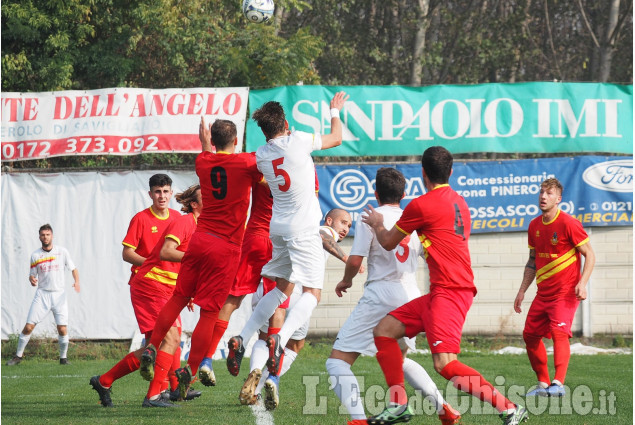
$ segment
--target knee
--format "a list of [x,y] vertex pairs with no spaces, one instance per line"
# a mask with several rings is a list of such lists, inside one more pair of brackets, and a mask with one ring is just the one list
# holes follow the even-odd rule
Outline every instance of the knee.
[[26,324],[22,331],[23,334],[26,335],[30,335],[35,327],[35,324]]
[[539,344],[542,340],[543,339],[539,336],[527,333],[528,332],[523,332],[523,339],[526,345],[529,346],[535,346]]

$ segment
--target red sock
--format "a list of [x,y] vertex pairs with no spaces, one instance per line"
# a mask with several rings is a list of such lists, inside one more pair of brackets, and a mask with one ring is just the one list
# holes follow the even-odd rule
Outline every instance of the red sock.
[[525,342],[528,356],[532,368],[536,374],[539,382],[543,382],[549,385],[550,381],[547,360],[547,354],[546,349],[541,337],[523,333],[523,338]]
[[281,328],[268,327],[267,336],[274,335],[279,333]]
[[199,320],[193,332],[191,339],[191,347],[188,362],[193,376],[195,375],[202,360],[210,348],[219,311],[211,311],[201,309]]
[[148,389],[147,396],[149,398],[153,396],[159,395],[163,389],[163,383],[165,382],[168,375],[168,372],[172,364],[173,354],[170,354],[164,351],[159,351],[156,356],[154,372],[154,377],[150,384]]
[[228,326],[228,321],[217,319],[215,324],[211,342],[209,347],[205,355],[205,357],[213,358],[213,356],[220,341],[226,330]]
[[152,344],[158,349],[163,339],[172,325],[179,316],[180,313],[189,301],[189,298],[184,297],[172,296],[164,306],[161,311],[156,321],[150,342]]
[[405,389],[403,367],[403,361],[402,352],[396,339],[379,336],[374,338],[375,344],[378,350],[376,356],[380,366],[383,372],[390,391],[390,402],[401,405],[409,403]]
[[562,384],[564,384],[570,359],[570,347],[568,335],[560,331],[552,331],[552,336],[554,347],[554,358],[555,374],[554,379],[559,381]]
[[140,361],[135,357],[134,352],[128,354],[107,372],[100,377],[99,381],[101,385],[107,388],[111,387],[113,382],[122,377],[139,369]]
[[180,345],[176,349],[172,359],[172,364],[168,372],[167,377],[169,384],[170,389],[175,390],[178,386],[178,379],[175,374],[176,370],[181,367],[181,353],[182,351]]
[[467,392],[477,397],[481,400],[489,403],[493,406],[500,412],[515,408],[515,404],[510,401],[501,394],[477,371],[455,359],[447,364],[440,373],[445,378],[451,381],[456,388],[462,391]]

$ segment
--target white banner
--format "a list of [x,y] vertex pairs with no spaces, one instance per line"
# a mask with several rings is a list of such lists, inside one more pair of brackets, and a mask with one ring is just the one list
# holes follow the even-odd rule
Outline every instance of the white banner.
[[69,91],[38,93],[2,93],[1,159],[13,161],[68,155],[127,155],[143,153],[174,152],[200,152],[198,132],[201,115],[209,124],[216,119],[227,119],[236,123],[238,135],[238,148],[242,147],[249,91],[247,87],[232,88],[203,88],[154,90],[134,88],[113,88],[85,91]]
[[[129,290],[130,265],[122,260],[122,242],[133,214],[150,206],[148,180],[152,175],[161,172],[171,176],[175,194],[199,182],[193,171],[137,171],[114,173],[3,174],[1,178],[2,193],[1,302],[1,319],[2,339],[6,339],[12,334],[19,334],[23,327],[36,289],[28,282],[30,254],[39,247],[38,230],[42,224],[50,223],[54,233],[54,243],[67,248],[80,274],[81,292],[77,294],[72,288],[72,276],[68,271],[66,290],[69,308],[69,334],[71,339],[130,339],[138,328],[131,305]],[[44,322],[36,325],[34,336],[56,337],[57,333],[53,317],[50,313]],[[247,311],[251,311],[251,303],[245,302],[240,311],[234,313],[228,335],[235,335],[242,326]],[[198,319],[198,310],[193,313],[184,310],[182,317],[184,331],[192,331]],[[172,199],[170,207],[179,210],[181,206]]]

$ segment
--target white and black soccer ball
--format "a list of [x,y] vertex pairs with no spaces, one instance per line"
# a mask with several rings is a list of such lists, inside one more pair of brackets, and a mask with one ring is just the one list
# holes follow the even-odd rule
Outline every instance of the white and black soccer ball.
[[275,7],[273,0],[243,0],[242,7],[242,11],[246,18],[251,22],[257,23],[261,23],[268,22],[273,16],[274,11]]

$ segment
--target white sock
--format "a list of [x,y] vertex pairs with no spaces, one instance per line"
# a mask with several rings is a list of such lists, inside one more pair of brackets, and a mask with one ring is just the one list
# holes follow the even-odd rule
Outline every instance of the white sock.
[[278,306],[288,298],[281,290],[276,287],[265,295],[258,303],[256,307],[240,333],[245,345],[264,323],[268,321],[275,311]]
[[31,337],[31,334],[27,335],[20,333],[18,341],[16,356],[21,357],[23,356],[23,353]]
[[424,396],[428,398],[431,402],[435,403],[437,413],[443,413],[443,405],[445,401],[434,382],[430,377],[425,369],[421,365],[409,358],[405,358],[403,364],[403,370],[406,381],[416,390],[420,390]]
[[69,338],[68,334],[63,336],[61,335],[58,336],[59,350],[60,354],[60,358],[65,358],[67,357],[67,353],[69,342]]
[[285,347],[284,352],[285,354],[283,359],[281,368],[279,373],[279,377],[283,375],[288,371],[295,360],[297,356],[296,352]]
[[263,371],[261,378],[254,392],[255,395],[260,394],[264,386],[265,382],[269,375],[268,369],[265,368]]
[[342,403],[348,411],[352,420],[361,419],[366,419],[358,382],[351,370],[351,366],[345,361],[338,359],[329,358],[326,362],[326,367],[329,374],[332,379],[332,388]]
[[263,370],[267,360],[269,356],[269,350],[266,344],[265,340],[258,339],[254,344],[252,350],[250,361],[250,372],[257,368]]
[[293,308],[287,311],[287,316],[283,325],[279,333],[280,337],[280,344],[285,347],[288,341],[296,330],[300,328],[311,316],[312,313],[318,302],[317,298],[309,292],[304,292]]

